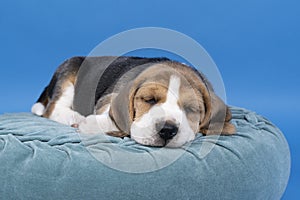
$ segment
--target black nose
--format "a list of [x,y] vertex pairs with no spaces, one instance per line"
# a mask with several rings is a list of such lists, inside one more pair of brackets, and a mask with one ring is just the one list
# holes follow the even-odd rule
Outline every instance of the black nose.
[[160,127],[160,130],[158,132],[159,136],[165,140],[167,140],[171,139],[177,134],[178,130],[178,126],[175,124],[171,122],[165,122],[163,126],[156,125],[158,126],[156,127]]

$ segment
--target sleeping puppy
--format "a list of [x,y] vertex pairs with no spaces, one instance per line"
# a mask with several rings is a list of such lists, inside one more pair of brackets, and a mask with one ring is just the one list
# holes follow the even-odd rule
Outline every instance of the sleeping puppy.
[[[32,108],[33,113],[70,126],[77,127],[81,133],[103,133],[120,137],[129,136],[137,142],[143,145],[162,147],[179,147],[194,139],[197,133],[208,134],[231,134],[235,133],[235,127],[230,123],[231,115],[230,110],[219,97],[215,94],[211,85],[202,74],[190,66],[164,58],[115,57],[73,57],[59,66],[48,85]],[[79,72],[85,66],[96,66],[108,58],[113,58],[112,62],[108,64],[103,73],[96,83],[96,94],[86,98],[94,98],[91,113],[80,114],[74,105],[77,99],[75,94],[80,90],[80,84],[84,84],[85,78],[78,83]]]

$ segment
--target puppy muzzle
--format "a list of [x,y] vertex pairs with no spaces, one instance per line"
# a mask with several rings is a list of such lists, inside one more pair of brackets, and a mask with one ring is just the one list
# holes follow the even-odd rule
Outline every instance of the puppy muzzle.
[[159,136],[166,141],[172,139],[178,132],[178,128],[179,126],[175,123],[171,121],[164,121],[156,123],[156,130]]

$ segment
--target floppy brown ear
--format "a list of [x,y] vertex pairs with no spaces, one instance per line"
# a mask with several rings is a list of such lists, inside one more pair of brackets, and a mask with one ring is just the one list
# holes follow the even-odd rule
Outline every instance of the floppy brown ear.
[[216,134],[230,135],[235,133],[235,126],[229,122],[231,119],[231,114],[230,110],[218,96],[213,93],[215,92],[210,92],[205,95],[203,95],[205,105],[206,113],[204,118],[200,124],[199,129],[200,132],[207,135]]
[[110,109],[109,114],[111,118],[115,123],[118,128],[124,133],[128,135],[130,134],[130,128],[133,121],[134,115],[134,107],[133,103],[135,91],[135,89],[133,86],[133,82],[130,82],[119,92],[117,96],[112,99],[111,105]]

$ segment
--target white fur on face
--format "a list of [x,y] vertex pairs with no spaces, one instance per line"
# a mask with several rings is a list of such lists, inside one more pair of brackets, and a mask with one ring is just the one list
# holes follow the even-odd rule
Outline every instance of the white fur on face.
[[72,109],[73,102],[74,96],[74,86],[71,82],[64,90],[60,98],[56,101],[54,109],[49,118],[60,123],[68,125],[77,124],[84,120],[86,118],[77,112],[73,110]]
[[[174,75],[173,74],[170,78],[167,95],[167,98],[165,102],[159,105],[155,105],[146,113],[140,118],[134,121],[131,126],[131,136],[135,141],[144,145],[157,146],[179,147],[195,138],[195,134],[189,125],[188,120],[186,114],[182,111],[178,105],[178,101],[180,93],[180,78]],[[161,122],[166,122],[167,120],[172,122],[178,125],[178,133],[171,139],[167,141],[161,138],[157,132],[156,127],[156,123]]]

